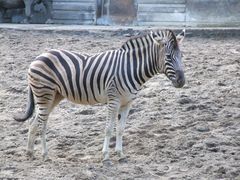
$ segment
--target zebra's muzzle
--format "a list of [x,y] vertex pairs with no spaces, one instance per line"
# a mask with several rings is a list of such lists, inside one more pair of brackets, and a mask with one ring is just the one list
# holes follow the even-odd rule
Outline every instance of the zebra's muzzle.
[[182,88],[183,87],[185,83],[185,79],[183,71],[179,70],[176,70],[176,78],[172,79],[173,86],[176,88]]

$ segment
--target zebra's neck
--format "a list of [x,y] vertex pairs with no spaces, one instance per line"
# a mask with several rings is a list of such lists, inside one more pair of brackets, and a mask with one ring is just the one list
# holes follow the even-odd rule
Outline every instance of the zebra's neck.
[[133,72],[133,76],[138,85],[141,86],[148,80],[160,71],[160,63],[159,59],[160,55],[160,47],[155,44],[151,38],[149,34],[148,34],[141,37],[137,37],[129,40],[125,43],[122,45],[122,49],[126,52],[126,58],[132,68]]

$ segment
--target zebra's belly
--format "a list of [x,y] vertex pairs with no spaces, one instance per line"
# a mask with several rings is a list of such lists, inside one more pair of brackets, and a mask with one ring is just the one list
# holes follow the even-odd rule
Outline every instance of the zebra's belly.
[[89,96],[85,95],[80,97],[79,96],[74,98],[73,96],[68,96],[68,97],[65,95],[63,95],[65,98],[74,103],[79,104],[88,105],[92,105],[100,103],[103,104],[107,103],[107,96],[104,94],[99,94],[101,95],[96,95],[94,96],[88,95]]
[[[64,94],[63,96],[70,101],[74,103],[80,104],[87,105],[102,104],[106,104],[108,102],[108,98],[107,93],[103,93],[98,95],[92,96],[82,96],[80,100],[80,98],[75,98],[75,100],[72,96],[68,97],[67,98]],[[137,94],[133,94],[127,93],[125,94],[121,94],[123,95],[116,94],[116,100],[117,98],[120,102],[120,105],[123,106],[127,104],[137,98]]]

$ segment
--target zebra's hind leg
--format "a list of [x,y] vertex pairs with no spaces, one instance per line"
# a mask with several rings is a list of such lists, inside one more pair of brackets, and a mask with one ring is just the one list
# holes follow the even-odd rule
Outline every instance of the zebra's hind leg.
[[42,135],[42,156],[44,161],[47,159],[48,153],[46,142],[46,133],[47,125],[47,121],[44,121],[43,123],[41,137]]
[[[47,158],[48,153],[47,149],[46,140],[46,136],[47,122],[49,114],[52,111],[48,109],[50,108],[39,108],[40,113],[39,114],[39,125],[41,126],[39,130],[40,130],[41,139],[42,145],[42,152],[43,160],[45,161]],[[42,131],[41,129],[42,127]]]
[[43,159],[44,161],[48,159],[48,152],[46,142],[46,133],[47,125],[47,121],[49,114],[53,109],[55,106],[59,104],[59,102],[64,98],[58,93],[57,92],[55,96],[52,97],[54,97],[52,102],[48,104],[52,104],[51,105],[49,108],[45,108],[39,109],[43,111],[43,115],[45,115],[45,120],[43,121],[42,132],[41,134],[42,138],[42,153]]
[[115,150],[117,154],[119,157],[119,161],[123,160],[124,158],[125,160],[125,157],[123,153],[123,149],[122,147],[123,139],[122,141],[123,135],[123,134],[125,127],[127,116],[128,116],[131,104],[132,103],[128,103],[127,105],[121,107],[119,111],[119,116],[117,121],[116,132],[116,145]]
[[27,151],[27,157],[28,155],[31,161],[33,158],[34,143],[35,141],[38,128],[37,125],[38,117],[38,113],[32,122],[30,122],[29,130],[28,135]]
[[38,106],[37,110],[37,114],[35,118],[31,123],[29,129],[28,142],[27,153],[30,157],[32,160],[33,156],[34,142],[36,138],[37,133],[39,133],[41,135],[42,145],[42,150],[43,160],[46,160],[48,154],[46,142],[46,130],[47,122],[49,115],[52,110],[63,98],[60,94],[54,92],[50,93],[49,94],[49,90],[48,93],[42,93],[42,95],[35,96],[35,100],[36,100]]
[[33,156],[34,144],[37,134],[40,134],[42,138],[43,154],[44,160],[47,156],[46,138],[46,129],[47,121],[49,114],[50,113],[48,108],[43,106],[38,106],[38,108],[37,113],[35,118],[31,123],[29,129],[28,140],[27,151],[27,155],[31,158],[29,159],[33,159]]

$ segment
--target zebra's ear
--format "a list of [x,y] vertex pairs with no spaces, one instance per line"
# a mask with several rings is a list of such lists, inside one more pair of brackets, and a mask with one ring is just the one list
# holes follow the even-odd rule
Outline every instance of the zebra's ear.
[[176,37],[178,44],[181,44],[185,36],[185,29],[183,29],[181,33],[179,33]]
[[168,41],[163,37],[161,37],[157,34],[151,31],[151,36],[154,42],[158,44],[164,44]]

